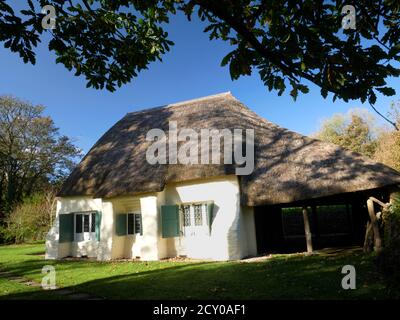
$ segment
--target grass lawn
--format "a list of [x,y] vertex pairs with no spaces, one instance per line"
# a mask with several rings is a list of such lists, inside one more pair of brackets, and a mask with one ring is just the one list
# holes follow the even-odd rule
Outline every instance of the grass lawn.
[[[16,275],[41,282],[41,270],[44,265],[54,265],[56,272],[56,282],[58,287],[65,288],[111,299],[287,299],[380,299],[400,297],[398,289],[388,288],[385,281],[374,267],[372,256],[363,256],[360,251],[331,254],[323,254],[310,256],[296,255],[277,255],[267,260],[252,262],[181,262],[177,261],[149,262],[99,262],[87,260],[44,261],[44,244],[24,245],[0,246],[0,271],[8,271]],[[60,296],[48,291],[43,291],[39,288],[32,288],[0,276],[0,299],[60,299]],[[346,264],[354,265],[357,272],[357,290],[342,290],[341,285],[342,276],[341,269]]]

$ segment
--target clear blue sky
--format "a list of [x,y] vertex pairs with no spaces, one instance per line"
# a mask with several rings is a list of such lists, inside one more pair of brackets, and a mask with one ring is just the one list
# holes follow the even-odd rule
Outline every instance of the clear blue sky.
[[[218,93],[228,91],[261,116],[284,127],[305,134],[309,134],[315,131],[321,121],[335,113],[362,106],[358,101],[347,103],[339,101],[333,103],[331,97],[324,99],[320,96],[318,88],[312,86],[309,94],[299,96],[297,102],[293,101],[288,92],[280,97],[274,92],[269,92],[263,85],[256,72],[250,77],[243,77],[236,81],[231,81],[228,69],[220,67],[220,61],[230,50],[228,45],[220,41],[210,41],[207,35],[202,32],[204,26],[195,19],[190,23],[181,15],[173,17],[168,30],[175,45],[169,53],[164,56],[162,63],[158,62],[151,64],[149,70],[143,72],[129,84],[124,86],[113,93],[86,88],[84,78],[76,77],[62,66],[55,63],[55,56],[47,51],[45,42],[37,49],[37,62],[35,66],[24,64],[17,54],[11,53],[2,47],[0,49],[0,94],[11,94],[35,104],[44,104],[47,108],[45,113],[52,117],[62,133],[72,137],[78,146],[86,152],[105,131],[128,112]],[[386,114],[391,101],[399,98],[378,96],[376,107]],[[400,80],[390,80],[391,85],[400,90]]]

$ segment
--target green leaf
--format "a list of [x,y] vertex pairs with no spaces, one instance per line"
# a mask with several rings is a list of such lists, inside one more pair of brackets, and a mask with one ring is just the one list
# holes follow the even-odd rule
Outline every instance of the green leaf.
[[379,88],[376,88],[376,90],[380,92],[386,96],[392,96],[396,94],[396,92],[393,88],[389,87],[383,87]]
[[232,58],[232,57],[234,53],[234,51],[233,51],[229,53],[222,59],[220,66],[221,65],[222,67],[227,65]]
[[292,97],[295,102],[296,100],[298,95],[298,91],[297,87],[293,87],[293,88],[290,92],[290,94]]
[[300,85],[297,86],[300,91],[305,94],[309,92],[309,88],[305,85],[298,84]]
[[323,98],[325,99],[326,98],[328,94],[328,90],[324,89],[326,88],[321,88],[320,92]]

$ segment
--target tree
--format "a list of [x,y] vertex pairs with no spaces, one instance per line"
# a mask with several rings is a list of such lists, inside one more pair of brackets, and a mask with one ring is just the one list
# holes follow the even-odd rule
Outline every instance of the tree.
[[291,95],[295,100],[299,92],[307,93],[310,82],[318,86],[324,98],[331,92],[333,99],[339,98],[344,100],[359,99],[375,104],[377,91],[387,95],[394,95],[396,90],[386,85],[386,79],[391,76],[398,77],[400,72],[394,65],[400,60],[400,2],[396,0],[383,0],[379,1],[361,0],[352,2],[356,15],[356,29],[343,28],[341,23],[351,17],[345,0],[296,0],[292,1],[242,0],[238,1],[218,0],[145,0],[80,0],[27,0],[25,9],[18,14],[6,0],[0,0],[0,41],[13,52],[18,52],[25,62],[35,63],[34,49],[40,41],[43,30],[41,20],[49,21],[49,16],[44,17],[40,10],[44,5],[52,5],[56,11],[56,28],[52,30],[49,49],[57,55],[56,61],[75,73],[86,77],[88,87],[105,88],[111,91],[134,78],[152,62],[161,59],[173,44],[164,29],[171,17],[179,11],[184,12],[190,22],[195,14],[208,24],[204,30],[211,38],[228,42],[234,49],[222,59],[222,65],[228,65],[232,79],[257,71],[268,90],[277,90],[281,95],[289,85]]
[[319,139],[328,142],[334,143],[348,149],[362,154],[371,158],[374,157],[377,144],[377,129],[374,123],[374,118],[366,109],[354,109],[345,114],[336,114],[331,118],[324,121],[319,131],[314,136]]
[[80,151],[71,141],[68,137],[60,135],[58,129],[51,118],[43,115],[44,107],[39,105],[34,105],[9,96],[0,96],[0,215],[0,222],[5,214],[10,212],[12,208],[26,197],[47,189],[51,186],[56,184],[66,176],[75,163],[76,157],[80,156]]
[[[377,148],[375,154],[375,159],[380,162],[392,167],[400,172],[400,132],[395,130],[386,130],[380,134],[378,139]],[[400,124],[400,101],[392,103],[391,108],[392,112],[391,112],[390,116],[399,128]]]

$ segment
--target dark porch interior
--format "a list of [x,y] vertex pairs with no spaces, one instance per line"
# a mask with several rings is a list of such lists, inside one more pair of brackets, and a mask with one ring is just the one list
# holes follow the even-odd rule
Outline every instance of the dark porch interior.
[[381,190],[374,190],[374,192],[360,192],[304,201],[281,205],[259,206],[254,208],[255,217],[257,248],[258,254],[273,253],[281,253],[302,252],[307,251],[302,210],[303,207],[307,207],[312,237],[313,249],[316,250],[329,247],[356,246],[362,246],[364,241],[366,225],[369,218],[366,202],[369,196],[373,195],[378,198],[384,201],[388,201],[388,193]]

